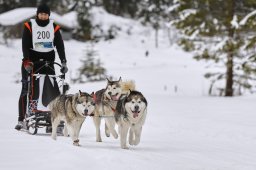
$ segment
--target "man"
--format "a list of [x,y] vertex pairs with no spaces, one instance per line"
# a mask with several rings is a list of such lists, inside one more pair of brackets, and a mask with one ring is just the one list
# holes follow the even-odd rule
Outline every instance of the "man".
[[[45,4],[41,4],[43,5],[38,6],[36,19],[32,19],[24,24],[24,29],[23,33],[22,40],[23,60],[21,69],[22,77],[22,87],[21,94],[19,100],[19,112],[18,123],[15,127],[18,131],[24,127],[24,120],[26,112],[28,83],[27,81],[29,73],[32,69],[37,70],[35,69],[42,67],[37,61],[43,60],[52,62],[55,61],[55,54],[54,47],[56,47],[60,60],[62,64],[61,71],[63,73],[67,73],[68,69],[66,65],[66,59],[64,45],[60,31],[60,27],[54,23],[49,19],[50,13],[50,8]],[[55,71],[48,67],[40,71],[41,74],[55,74]]]

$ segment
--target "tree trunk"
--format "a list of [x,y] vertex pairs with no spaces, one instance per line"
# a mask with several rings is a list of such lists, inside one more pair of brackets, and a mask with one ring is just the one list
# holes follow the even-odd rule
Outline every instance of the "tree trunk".
[[227,57],[228,57],[227,63],[226,66],[227,69],[226,74],[226,81],[225,96],[233,96],[233,54],[234,53],[230,52]]
[[155,45],[157,49],[158,47],[158,27],[156,27],[155,32]]
[[233,96],[233,50],[234,52],[233,46],[234,28],[232,26],[230,22],[232,21],[234,14],[235,4],[235,0],[229,0],[231,1],[230,3],[229,16],[228,20],[229,22],[228,27],[228,31],[229,37],[231,41],[229,49],[227,56],[226,71],[226,81],[225,96]]
[[173,43],[171,35],[171,30],[169,26],[167,29],[168,37],[170,45],[171,47],[173,44]]

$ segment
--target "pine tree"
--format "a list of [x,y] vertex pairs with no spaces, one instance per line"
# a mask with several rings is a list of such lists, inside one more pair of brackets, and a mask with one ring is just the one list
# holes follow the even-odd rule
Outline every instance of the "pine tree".
[[238,90],[240,94],[242,89],[251,89],[253,84],[251,80],[255,80],[255,68],[253,68],[254,62],[256,58],[256,54],[254,49],[254,45],[256,40],[255,31],[256,26],[255,17],[250,17],[244,23],[247,14],[253,11],[253,7],[255,7],[256,3],[255,1],[229,0],[224,1],[202,0],[178,0],[177,2],[179,6],[178,8],[179,18],[173,22],[174,24],[184,36],[180,41],[180,45],[184,47],[184,49],[196,52],[195,58],[199,60],[205,59],[203,60],[211,61],[216,67],[225,68],[225,70],[221,69],[220,71],[207,73],[205,75],[206,78],[210,78],[212,82],[212,87],[216,83],[224,80],[226,86],[222,88],[225,96],[233,96]]
[[158,47],[158,32],[160,28],[161,28],[168,18],[168,8],[172,3],[174,1],[170,0],[143,0],[140,4],[139,10],[138,12],[139,18],[143,19],[142,20],[142,23],[147,24],[149,23],[154,29],[155,31],[155,46]]
[[93,44],[86,49],[86,52],[85,59],[80,60],[83,64],[81,68],[79,70],[79,77],[74,81],[76,82],[83,83],[87,81],[100,81],[105,79],[106,75],[106,69],[103,67],[101,62],[100,59],[95,59],[98,55],[97,51],[94,48]]
[[0,0],[0,13],[2,13],[16,8],[21,7],[21,0]]
[[138,12],[138,4],[143,0],[102,0],[102,4],[104,8],[105,8],[107,12],[117,15],[122,16],[126,16],[134,18],[136,15],[137,10]]
[[75,30],[76,38],[76,39],[81,40],[90,40],[92,39],[91,35],[92,25],[90,19],[90,15],[89,11],[93,5],[90,0],[80,0],[82,1],[77,1],[76,12],[77,10],[77,17],[79,25],[77,29]]

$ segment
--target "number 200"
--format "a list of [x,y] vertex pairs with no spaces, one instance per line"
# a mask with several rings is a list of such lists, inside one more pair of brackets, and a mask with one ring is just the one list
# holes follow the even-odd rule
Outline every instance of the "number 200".
[[45,38],[49,39],[50,37],[50,32],[48,31],[41,31],[43,32],[38,31],[37,33],[38,37],[38,39],[47,39]]

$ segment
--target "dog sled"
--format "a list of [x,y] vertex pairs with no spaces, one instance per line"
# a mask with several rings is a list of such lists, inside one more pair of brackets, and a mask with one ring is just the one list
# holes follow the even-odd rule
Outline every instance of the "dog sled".
[[[26,127],[28,133],[33,134],[37,134],[39,128],[46,127],[46,133],[51,131],[51,113],[47,107],[50,102],[60,94],[65,94],[68,89],[69,89],[69,85],[65,81],[65,74],[59,73],[61,74],[55,74],[54,66],[61,67],[60,63],[54,62],[44,61],[40,61],[34,62],[34,69],[29,73],[28,80],[27,108],[25,117]],[[62,122],[59,126],[63,128],[64,124]],[[51,74],[44,70],[50,70]]]

